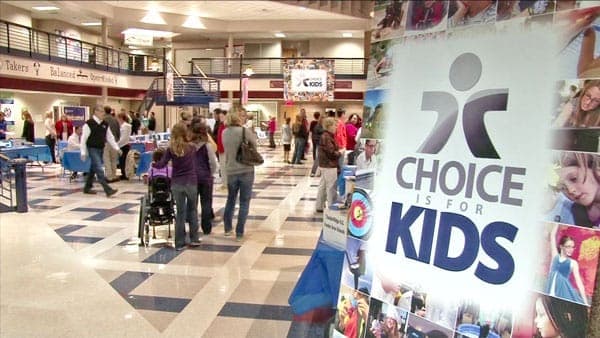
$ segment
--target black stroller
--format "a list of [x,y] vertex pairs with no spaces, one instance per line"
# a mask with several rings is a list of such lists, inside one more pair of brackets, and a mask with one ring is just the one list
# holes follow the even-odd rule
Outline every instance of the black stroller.
[[170,178],[163,176],[151,177],[149,184],[148,193],[142,197],[139,215],[139,221],[138,236],[141,240],[140,245],[149,245],[149,231],[151,226],[153,230],[153,239],[156,239],[156,232],[155,227],[160,226],[167,225],[168,229],[168,238],[171,239],[171,225],[175,217],[174,202],[170,187]]

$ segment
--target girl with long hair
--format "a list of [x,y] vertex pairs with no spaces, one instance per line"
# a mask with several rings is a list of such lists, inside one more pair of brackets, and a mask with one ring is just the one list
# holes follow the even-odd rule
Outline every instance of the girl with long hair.
[[585,337],[586,333],[587,313],[587,308],[582,305],[544,295],[540,295],[535,304],[535,311],[536,315],[534,321],[535,326],[537,330],[536,338],[578,338]]
[[213,195],[213,175],[217,172],[218,168],[216,156],[215,152],[216,148],[210,143],[209,128],[205,123],[194,119],[191,126],[191,142],[196,146],[196,150],[197,186],[197,191],[200,199],[201,211],[201,227],[204,234],[207,235],[211,233],[212,229],[212,225],[213,213],[212,209]]
[[27,109],[24,109],[21,115],[24,122],[23,127],[23,129],[21,137],[26,139],[26,141],[30,142],[34,142],[34,122],[32,116]]
[[[575,242],[571,236],[561,236],[557,246],[556,240],[558,225],[556,225],[551,232],[550,237],[551,250],[552,258],[546,286],[546,293],[552,296],[558,297],[586,305],[588,304],[584,286],[581,278],[578,262],[571,257],[575,247]],[[570,281],[570,275],[573,275],[577,288],[574,288]]]
[[187,126],[183,123],[177,123],[171,130],[170,144],[161,160],[153,166],[156,168],[164,168],[170,160],[172,163],[172,180],[171,189],[176,205],[175,240],[175,249],[178,251],[185,249],[185,239],[186,235],[185,224],[186,219],[189,223],[189,228],[190,246],[196,246],[200,245],[201,238],[198,232],[197,189],[196,151],[196,147],[188,142],[188,131]]
[[600,127],[600,80],[590,80],[585,82],[583,88],[570,100],[566,103],[560,113],[553,122],[553,126],[558,128],[563,127]]

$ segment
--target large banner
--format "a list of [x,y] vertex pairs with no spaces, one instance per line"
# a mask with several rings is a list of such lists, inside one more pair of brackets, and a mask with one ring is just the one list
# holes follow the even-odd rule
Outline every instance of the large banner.
[[284,81],[284,101],[334,101],[334,87],[335,83],[334,68],[334,60],[322,59],[317,59],[313,60],[307,59],[289,59],[284,62],[284,69],[283,73]]
[[376,1],[362,138],[374,139],[380,150],[374,183],[355,189],[350,203],[346,251],[335,323],[335,337],[585,337],[590,306],[595,286],[600,244],[600,64],[595,40],[600,22],[600,4],[592,1],[476,1]]

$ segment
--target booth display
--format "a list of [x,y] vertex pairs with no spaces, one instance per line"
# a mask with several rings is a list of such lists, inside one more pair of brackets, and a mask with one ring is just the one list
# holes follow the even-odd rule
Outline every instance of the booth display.
[[[346,241],[332,327],[334,337],[586,337],[590,316],[589,308],[595,291],[600,245],[600,159],[597,130],[600,126],[600,63],[596,62],[596,37],[600,23],[600,3],[592,1],[376,1],[374,15],[372,57],[368,74],[363,137],[382,147],[374,170],[355,172],[352,185],[339,185],[348,197]],[[324,276],[310,263],[308,267],[321,282]],[[328,218],[325,231],[335,229]]]

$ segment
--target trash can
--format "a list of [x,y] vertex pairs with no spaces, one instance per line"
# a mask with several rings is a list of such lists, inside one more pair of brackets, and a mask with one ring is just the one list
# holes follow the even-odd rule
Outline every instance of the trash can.
[[30,162],[29,160],[22,158],[18,158],[10,161],[15,173],[15,185],[16,207],[16,211],[20,213],[28,212],[27,184],[26,173],[26,164]]

